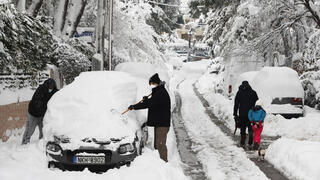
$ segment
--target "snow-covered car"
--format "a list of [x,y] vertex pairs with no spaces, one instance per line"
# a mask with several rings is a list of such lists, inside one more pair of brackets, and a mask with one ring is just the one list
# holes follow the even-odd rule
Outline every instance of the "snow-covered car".
[[124,115],[120,115],[129,105],[134,103],[138,100],[137,95],[138,88],[134,78],[129,74],[122,72],[86,72],[81,74],[73,82],[62,89],[54,95],[48,104],[48,108],[44,120],[44,126],[45,140],[47,141],[46,150],[49,167],[58,167],[62,169],[69,169],[69,168],[82,170],[86,167],[90,168],[105,170],[111,167],[118,167],[124,165],[128,165],[134,160],[137,155],[141,154],[143,148],[147,140],[147,127],[144,126],[146,120],[132,111]]
[[304,115],[304,90],[301,83],[299,79],[298,73],[292,69],[287,67],[265,67],[260,70],[252,80],[252,84],[253,88],[258,92],[259,98],[263,100],[266,105],[266,109],[268,113],[279,114],[286,118],[293,118],[300,117]]
[[[228,90],[229,96],[235,96],[237,92],[239,87],[243,81],[248,81],[252,86],[252,81],[258,73],[260,71],[248,71],[250,72],[246,72],[239,75],[235,84],[233,85],[230,87],[229,88]],[[232,86],[235,88],[233,89],[232,90]]]

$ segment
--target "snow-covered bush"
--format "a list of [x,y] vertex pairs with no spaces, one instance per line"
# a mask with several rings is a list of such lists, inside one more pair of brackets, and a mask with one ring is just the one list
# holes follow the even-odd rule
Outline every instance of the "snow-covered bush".
[[74,48],[67,44],[56,44],[56,48],[52,54],[53,57],[57,62],[59,69],[59,70],[62,74],[67,84],[70,84],[74,79],[76,77],[82,72],[87,71],[89,70],[91,66],[91,62],[89,61],[88,57],[78,51]]
[[305,91],[305,104],[311,106],[311,107],[315,107],[320,110],[320,71],[311,71],[303,74],[300,78],[302,80],[302,84]]
[[0,72],[4,72],[9,73],[19,71],[30,73],[35,73],[44,69],[46,65],[50,60],[50,51],[52,51],[52,44],[54,43],[54,39],[49,31],[50,29],[43,23],[38,19],[36,19],[26,14],[21,13],[17,11],[13,5],[9,4],[0,4]]
[[88,59],[92,61],[93,57],[95,53],[95,50],[93,46],[88,44],[80,39],[78,38],[71,38],[67,40],[67,43],[70,45],[78,51],[87,56],[88,58]]

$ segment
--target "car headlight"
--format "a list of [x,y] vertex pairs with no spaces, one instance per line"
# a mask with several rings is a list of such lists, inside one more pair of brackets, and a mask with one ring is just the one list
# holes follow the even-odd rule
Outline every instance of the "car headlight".
[[118,148],[118,152],[121,154],[124,154],[128,152],[132,152],[135,151],[135,147],[133,146],[134,145],[129,143],[127,144],[120,145],[119,150]]
[[58,144],[51,142],[49,142],[46,147],[47,151],[48,152],[53,154],[60,153],[61,153],[61,149],[62,150],[60,146]]

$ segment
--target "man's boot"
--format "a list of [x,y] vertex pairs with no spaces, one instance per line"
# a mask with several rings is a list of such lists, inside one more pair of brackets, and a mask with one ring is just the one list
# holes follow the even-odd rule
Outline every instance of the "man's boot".
[[253,132],[249,132],[249,138],[248,142],[249,146],[252,146],[253,142]]
[[241,135],[240,143],[241,147],[245,148],[245,145],[246,135]]

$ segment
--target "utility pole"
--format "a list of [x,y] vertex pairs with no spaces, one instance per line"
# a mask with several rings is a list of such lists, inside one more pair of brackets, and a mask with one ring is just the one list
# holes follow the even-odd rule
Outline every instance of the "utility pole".
[[102,14],[101,19],[103,22],[102,28],[101,31],[102,35],[101,33],[101,53],[102,57],[101,66],[101,71],[105,70],[104,69],[104,63],[106,59],[105,48],[105,32],[106,22],[105,18],[107,13],[106,12],[106,0],[102,0],[103,6]]
[[108,50],[109,56],[109,71],[113,70],[112,69],[112,51],[113,47],[112,49],[113,41],[113,10],[114,2],[113,0],[109,0],[109,28],[109,46]]

